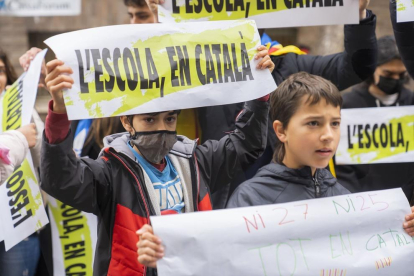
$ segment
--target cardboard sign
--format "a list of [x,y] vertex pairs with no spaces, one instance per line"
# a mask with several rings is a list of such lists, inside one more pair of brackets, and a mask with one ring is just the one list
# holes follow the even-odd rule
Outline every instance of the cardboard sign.
[[226,21],[185,24],[146,24],[113,26],[84,30],[55,36],[45,41],[54,51],[60,59],[73,69],[74,86],[63,95],[70,120],[157,112],[198,107],[228,104],[260,98],[276,89],[276,85],[269,71],[255,69],[258,61],[254,59],[261,41],[254,21]]
[[360,108],[356,109],[345,109],[341,111],[342,116],[341,129],[341,139],[336,154],[335,160],[338,165],[345,164],[360,164],[383,163],[408,162],[414,162],[414,106],[404,106],[402,107]]
[[340,24],[359,24],[359,0],[259,0],[255,1],[239,0],[219,0],[209,1],[201,0],[197,1],[179,0],[166,1],[163,5],[158,7],[158,15],[160,22],[167,23],[177,23],[201,21],[233,20],[240,19],[248,19],[255,20],[258,28],[274,28],[308,26]]
[[268,276],[291,275],[310,276],[321,275],[325,276],[340,275],[366,276],[370,275],[387,276],[392,275],[409,276],[414,274],[414,265],[412,258],[414,251],[414,241],[403,229],[404,215],[410,214],[411,210],[402,189],[394,189],[326,198],[316,199],[273,205],[269,205],[205,212],[198,212],[179,215],[150,217],[156,235],[160,237],[165,248],[164,257],[156,263],[159,276],[178,275],[182,276],[191,275],[201,276],[206,275]]

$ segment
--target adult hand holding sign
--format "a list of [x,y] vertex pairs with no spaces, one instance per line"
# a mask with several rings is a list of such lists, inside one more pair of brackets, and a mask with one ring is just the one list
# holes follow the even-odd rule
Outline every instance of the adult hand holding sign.
[[370,0],[360,0],[359,5],[359,12],[360,20],[362,20],[366,18],[366,10],[370,2]]

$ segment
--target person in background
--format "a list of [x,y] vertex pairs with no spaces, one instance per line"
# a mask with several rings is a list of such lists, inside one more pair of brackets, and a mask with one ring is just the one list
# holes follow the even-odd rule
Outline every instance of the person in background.
[[[378,56],[377,67],[374,73],[368,80],[353,88],[352,91],[343,95],[343,108],[371,108],[375,107],[380,108],[391,106],[403,106],[414,105],[414,93],[403,86],[407,78],[407,70],[403,63],[394,38],[393,36],[386,36],[378,39]],[[413,204],[414,180],[414,162],[409,163],[392,163],[349,165],[341,165],[335,166],[336,175],[340,183],[352,192],[362,192],[376,190],[388,189],[401,187],[409,200]]]
[[[19,276],[23,275],[32,276],[34,275],[40,254],[39,243],[39,238],[36,232],[6,252],[5,249],[4,242],[0,242],[0,276]],[[0,97],[4,94],[8,87],[14,83],[17,79],[17,75],[15,72],[13,67],[10,62],[6,53],[0,49]],[[33,110],[32,119],[36,129],[37,141],[34,146],[30,143],[31,147],[30,150],[36,174],[39,180],[40,153],[41,149],[41,137],[44,127],[44,125],[35,109]],[[16,150],[14,147],[8,149],[12,151]],[[17,132],[13,132],[15,136],[16,134],[20,136]],[[5,132],[5,135],[10,135],[10,133]],[[29,131],[25,127],[24,131]]]

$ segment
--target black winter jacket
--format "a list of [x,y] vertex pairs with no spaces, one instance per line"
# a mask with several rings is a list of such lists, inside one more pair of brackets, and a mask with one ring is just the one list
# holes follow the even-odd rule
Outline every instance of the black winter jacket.
[[329,171],[325,169],[317,169],[314,177],[312,176],[310,167],[305,167],[301,169],[290,169],[283,165],[272,163],[260,169],[255,177],[241,184],[232,195],[228,203],[227,208],[232,208],[252,206],[290,202],[322,197],[326,197],[349,194],[349,191],[339,184]]
[[[384,163],[381,164],[346,165],[335,166],[336,174],[339,182],[352,192],[363,192],[367,191],[388,189],[401,187],[406,195],[409,201],[413,200],[414,174],[414,163]],[[356,87],[350,92],[343,95],[343,108],[359,108],[380,107],[384,105],[368,92],[368,88],[365,84]],[[399,96],[398,100],[392,106],[401,106],[414,105],[414,93],[406,89],[404,89]]]

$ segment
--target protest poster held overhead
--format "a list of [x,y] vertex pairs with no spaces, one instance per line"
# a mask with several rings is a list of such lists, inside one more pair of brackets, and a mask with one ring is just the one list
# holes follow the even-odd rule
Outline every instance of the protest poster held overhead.
[[0,15],[13,16],[29,17],[34,16],[73,16],[81,14],[81,0],[35,0],[37,1],[29,0],[0,0]]
[[168,216],[151,217],[154,232],[162,241],[165,251],[164,257],[157,262],[158,276],[173,275],[236,275],[240,276],[263,275],[313,275],[351,275],[355,276],[378,275],[388,276],[392,275],[405,276],[414,275],[414,264],[411,260],[414,253],[414,241],[403,229],[404,216],[412,212],[401,188],[383,191],[378,191],[279,204]]
[[342,110],[341,137],[336,154],[335,160],[338,165],[345,164],[360,164],[383,163],[408,162],[414,162],[414,108],[411,106],[401,107],[368,108],[348,109]]
[[255,1],[237,0],[196,1],[180,0],[167,1],[158,8],[158,17],[161,22],[168,23],[173,22],[178,23],[200,21],[234,20],[239,19],[251,19],[256,21],[258,28],[274,28],[306,26],[342,24],[358,24],[359,20],[358,10],[359,8],[359,0],[259,0]]
[[[5,242],[5,247],[6,251],[47,224],[48,220],[43,203],[38,181],[35,172],[31,156],[29,152],[26,158],[21,165],[17,167],[10,177],[0,187],[0,217],[2,232],[2,237]],[[2,117],[0,121],[0,131],[16,130],[22,126],[30,123],[35,102],[42,63],[47,50],[43,50],[32,62],[28,71],[23,74],[11,87],[0,95],[0,105]]]
[[397,21],[398,23],[407,22],[413,22],[414,20],[414,1],[410,0],[398,0],[397,3]]
[[235,103],[259,98],[277,89],[270,72],[256,69],[258,61],[254,59],[261,40],[254,21],[242,21],[233,21],[173,24],[123,25],[89,29],[55,36],[45,41],[54,51],[58,58],[73,69],[74,86],[63,94],[68,114],[70,120],[146,113]]

